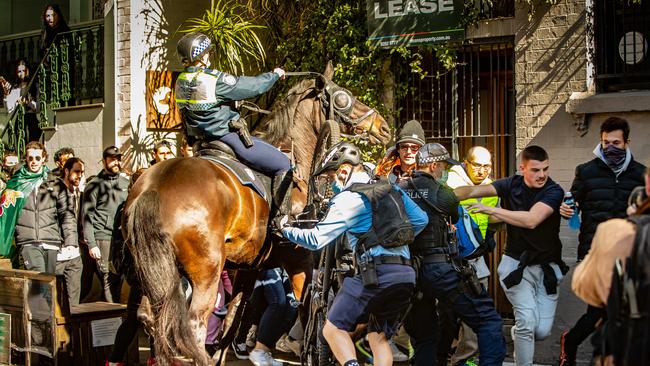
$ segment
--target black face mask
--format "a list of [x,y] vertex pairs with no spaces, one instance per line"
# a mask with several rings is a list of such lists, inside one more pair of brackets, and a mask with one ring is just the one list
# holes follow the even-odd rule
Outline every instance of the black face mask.
[[624,162],[626,158],[627,153],[626,149],[622,149],[617,147],[613,145],[608,145],[606,148],[602,148],[603,153],[606,161],[609,166],[614,168],[621,166]]

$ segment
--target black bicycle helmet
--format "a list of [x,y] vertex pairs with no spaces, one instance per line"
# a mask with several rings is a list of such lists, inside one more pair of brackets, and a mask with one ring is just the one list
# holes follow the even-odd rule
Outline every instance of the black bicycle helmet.
[[329,170],[337,170],[342,164],[347,163],[355,166],[361,164],[361,153],[358,147],[348,142],[341,142],[331,147],[328,151],[327,151],[318,168],[315,170],[314,175],[318,175]]
[[200,59],[206,53],[212,49],[212,43],[209,37],[204,34],[197,32],[189,33],[183,36],[178,42],[177,47],[177,51],[182,63],[192,63]]

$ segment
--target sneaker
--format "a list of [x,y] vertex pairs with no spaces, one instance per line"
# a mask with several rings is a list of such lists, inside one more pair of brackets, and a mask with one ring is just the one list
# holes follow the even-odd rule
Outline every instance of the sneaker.
[[575,355],[574,357],[570,357],[566,352],[566,345],[565,347],[566,337],[568,331],[564,331],[561,333],[560,342],[560,347],[559,366],[575,366],[576,364]]
[[247,334],[246,341],[246,345],[250,348],[254,348],[256,345],[256,335],[257,327],[256,325],[252,325]]
[[393,356],[393,361],[396,362],[405,362],[409,360],[408,356],[401,351],[394,342],[394,341],[390,340],[389,342]]
[[105,365],[106,366],[125,366],[125,363],[123,362],[109,362],[107,359]]
[[374,363],[372,352],[367,341],[367,336],[360,339],[356,342],[355,341],[355,346],[357,350],[360,354],[366,358],[366,362],[370,364]]
[[294,354],[299,357],[300,355],[300,344],[298,341],[294,340],[289,336],[285,334],[278,341],[275,346],[275,349],[281,352],[285,353]]
[[249,359],[253,365],[258,366],[283,366],[283,363],[275,360],[272,356],[270,352],[267,352],[260,349],[255,349],[250,352]]
[[249,353],[247,349],[247,347],[245,343],[237,343],[233,342],[231,345],[236,357],[241,360],[245,360],[249,358]]
[[463,366],[478,366],[479,364],[477,360],[473,358],[471,358],[467,360],[463,363]]

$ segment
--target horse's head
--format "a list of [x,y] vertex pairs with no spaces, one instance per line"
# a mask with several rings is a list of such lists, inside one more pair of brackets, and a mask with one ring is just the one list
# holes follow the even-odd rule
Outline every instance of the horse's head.
[[329,62],[325,71],[320,77],[315,80],[316,87],[322,90],[321,95],[323,99],[324,109],[328,118],[338,121],[342,134],[347,137],[362,139],[367,140],[372,144],[378,144],[387,145],[391,138],[391,132],[387,121],[374,109],[358,101],[352,93],[348,90],[335,84],[331,79],[333,72],[333,68],[331,62]]

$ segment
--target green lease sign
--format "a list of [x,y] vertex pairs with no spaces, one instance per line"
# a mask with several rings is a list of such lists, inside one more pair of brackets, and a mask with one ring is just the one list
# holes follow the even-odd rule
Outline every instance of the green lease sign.
[[441,43],[464,38],[464,29],[459,27],[459,23],[463,6],[463,0],[367,0],[367,11],[369,39],[377,43],[382,47],[392,47],[396,46]]

